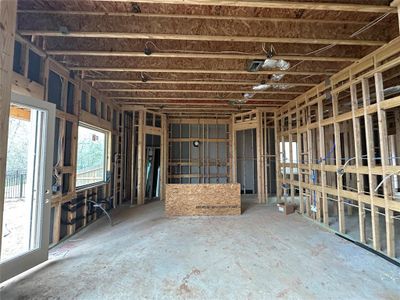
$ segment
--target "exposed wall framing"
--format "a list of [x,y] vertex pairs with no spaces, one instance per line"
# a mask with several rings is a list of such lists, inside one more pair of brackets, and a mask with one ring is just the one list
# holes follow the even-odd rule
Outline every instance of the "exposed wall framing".
[[[170,118],[167,120],[169,128],[169,136],[168,140],[169,144],[168,179],[168,183],[178,183],[185,184],[190,183],[194,184],[215,183],[231,183],[230,172],[231,157],[230,152],[231,130],[230,118],[222,118],[217,115],[214,119],[209,117],[196,119],[174,118]],[[193,145],[198,141],[198,146]]]
[[[285,152],[285,147],[280,147],[280,158],[277,170],[279,176],[277,186],[279,198],[284,193],[286,201],[298,201],[300,212],[337,231],[374,248],[393,258],[400,258],[400,200],[399,189],[400,167],[400,132],[399,128],[400,102],[400,37],[396,39],[350,66],[278,110],[275,117],[278,142],[290,144],[289,154]],[[298,152],[292,150],[295,145]],[[286,197],[290,192],[290,198]]]
[[275,142],[274,121],[274,114],[269,110],[260,108],[252,111],[232,115],[232,133],[233,139],[231,145],[232,159],[232,174],[233,182],[237,182],[238,179],[237,174],[238,161],[237,148],[237,132],[250,129],[255,129],[256,133],[256,155],[254,156],[242,159],[256,159],[257,171],[257,193],[259,203],[268,203],[268,196],[275,195],[275,188],[272,188],[272,182],[275,186],[275,171],[273,167],[276,159],[274,146]]
[[123,111],[122,116],[124,124],[121,134],[123,137],[123,145],[121,157],[122,162],[123,182],[121,186],[121,196],[119,200],[120,204],[129,200],[131,205],[140,205],[145,203],[146,198],[146,149],[148,146],[149,136],[155,136],[159,137],[160,158],[160,178],[159,182],[160,188],[160,199],[164,199],[166,176],[166,138],[166,119],[165,115],[139,107],[130,108],[128,107],[122,107]]
[[[70,235],[80,228],[99,217],[100,212],[94,208],[92,201],[112,201],[113,195],[112,186],[119,185],[121,174],[113,159],[112,151],[119,154],[121,142],[117,125],[120,121],[118,108],[96,90],[81,80],[74,77],[70,71],[46,55],[45,51],[39,48],[43,42],[39,39],[32,39],[32,44],[17,35],[14,47],[18,49],[14,61],[14,68],[12,90],[17,93],[30,96],[54,103],[57,107],[56,116],[54,157],[53,162],[58,174],[58,179],[53,181],[53,192],[51,208],[52,226],[51,230],[50,243],[55,244],[61,239]],[[109,131],[109,147],[107,168],[108,173],[106,182],[89,188],[75,189],[76,175],[77,136],[79,121]]]

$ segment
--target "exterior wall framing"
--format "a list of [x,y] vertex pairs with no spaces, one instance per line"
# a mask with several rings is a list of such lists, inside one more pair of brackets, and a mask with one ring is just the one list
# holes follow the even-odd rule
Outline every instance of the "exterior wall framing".
[[[400,201],[393,186],[394,179],[400,174],[399,149],[392,145],[391,153],[389,147],[390,135],[398,136],[397,129],[388,130],[389,115],[398,115],[400,108],[400,93],[388,94],[386,89],[398,83],[398,73],[392,74],[400,69],[400,39],[399,37],[340,72],[331,77],[328,85],[324,82],[277,110],[275,114],[275,121],[278,140],[291,142],[293,134],[297,134],[298,151],[298,163],[283,161],[279,162],[278,197],[282,196],[282,185],[294,185],[299,187],[298,195],[301,200],[305,189],[305,195],[317,194],[322,205],[318,207],[317,216],[322,214],[322,223],[329,227],[330,217],[335,217],[337,211],[328,211],[327,199],[337,207],[339,226],[336,230],[342,234],[348,234],[346,217],[351,216],[353,207],[358,208],[359,241],[368,245],[366,233],[366,213],[370,214],[372,233],[372,248],[394,258],[400,256],[395,251],[396,246],[394,221],[398,219],[400,211]],[[293,175],[288,178],[280,170],[308,169],[319,174],[315,183],[300,174],[298,180],[293,180]],[[303,135],[307,136],[306,144],[308,151],[308,165],[301,158],[304,144]],[[296,115],[295,127],[288,125],[287,121],[292,115]],[[379,227],[379,216],[384,216],[386,225],[384,229]],[[334,153],[328,153],[330,139],[334,140]],[[379,149],[380,157],[377,157],[374,140],[379,139]],[[309,149],[318,144],[317,156]],[[312,132],[319,130],[316,142],[312,136]],[[305,124],[302,116],[305,111],[309,113]],[[381,245],[381,235],[386,235],[385,245]],[[383,187],[382,192],[375,191],[378,184]],[[332,181],[332,174],[336,174],[336,183]],[[303,202],[300,200],[300,211],[303,212]],[[311,215],[316,220],[320,222],[319,218]],[[317,106],[317,112],[313,113],[315,106]],[[361,147],[365,143],[365,150]],[[397,120],[393,117],[395,125]],[[331,130],[333,125],[333,137]]]

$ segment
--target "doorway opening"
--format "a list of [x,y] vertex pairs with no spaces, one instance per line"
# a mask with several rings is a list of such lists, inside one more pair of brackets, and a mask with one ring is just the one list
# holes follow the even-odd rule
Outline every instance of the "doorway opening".
[[145,201],[149,202],[160,199],[160,187],[161,165],[161,136],[157,135],[146,134],[146,153],[145,172],[146,180]]
[[258,186],[257,185],[257,170],[256,133],[256,129],[251,129],[236,131],[236,148],[237,158],[236,156],[237,164],[237,181],[241,186],[242,202],[242,206],[249,202],[253,203],[257,201]]
[[10,109],[9,130],[9,138],[8,142],[4,209],[3,220],[1,257],[1,261],[8,260],[35,249],[38,247],[38,223],[41,217],[39,213],[39,208],[40,204],[36,194],[40,174],[37,156],[38,157],[42,147],[40,144],[41,136],[40,126],[41,122],[41,116],[39,112],[33,109],[21,106],[16,104],[12,104]]

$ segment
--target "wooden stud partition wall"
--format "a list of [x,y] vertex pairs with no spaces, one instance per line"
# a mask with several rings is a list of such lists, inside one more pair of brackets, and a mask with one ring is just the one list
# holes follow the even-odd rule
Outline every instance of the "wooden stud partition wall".
[[[351,235],[353,229],[353,238],[365,244],[370,244],[376,251],[382,251],[390,257],[399,257],[395,250],[399,248],[399,226],[393,225],[400,220],[400,198],[397,190],[400,171],[400,132],[398,123],[400,112],[400,37],[396,39],[330,78],[304,94],[280,108],[275,114],[277,141],[276,151],[280,152],[277,169],[278,176],[277,185],[279,199],[284,191],[286,196],[290,192],[290,197],[285,201],[299,201],[300,212],[343,234]],[[354,209],[358,210],[358,228],[351,227]],[[289,154],[284,146],[280,148],[278,141],[282,144],[289,143]],[[379,221],[380,217],[385,219],[384,226]],[[298,148],[296,152],[292,147]]]
[[276,191],[272,186],[272,182],[275,185],[273,173],[276,171],[272,169],[276,159],[276,151],[274,148],[275,143],[274,120],[274,115],[273,111],[263,108],[259,108],[252,111],[232,115],[232,133],[231,138],[232,168],[231,170],[232,182],[237,182],[237,154],[236,133],[243,130],[252,129],[256,129],[256,145],[257,175],[257,193],[259,203],[268,203],[268,197],[274,195]]
[[[146,135],[151,135],[160,136],[160,199],[163,200],[165,195],[167,147],[167,132],[166,115],[157,112],[148,110],[141,106],[121,106],[123,111],[122,116],[124,124],[121,134],[123,136],[122,165],[123,182],[121,185],[121,197],[119,200],[119,205],[130,198],[131,205],[137,204],[141,205],[145,203],[146,195],[145,189],[146,183]],[[133,120],[130,122],[125,122],[129,118]]]
[[[223,117],[216,115],[215,118],[210,117],[198,118],[187,118],[171,117],[167,119],[169,131],[168,138],[169,151],[168,168],[168,183],[192,183],[196,184],[215,183],[227,183],[231,182],[231,154],[230,150],[231,136],[231,122],[229,118]],[[199,145],[196,149],[193,145],[195,141],[199,141]]]
[[[120,113],[117,107],[86,83],[72,75],[69,70],[47,56],[46,52],[39,48],[40,40],[32,38],[33,43],[28,42],[18,35],[15,42],[22,50],[18,53],[21,67],[14,70],[12,86],[13,92],[57,103],[55,142],[58,146],[54,153],[58,171],[60,175],[60,189],[53,190],[52,203],[52,234],[50,238],[51,243],[55,245],[60,239],[72,234],[78,229],[97,218],[97,213],[88,200],[97,201],[112,197],[119,198],[118,194],[113,193],[112,186],[119,187],[121,174],[118,163],[113,162],[114,153],[120,153],[121,149],[120,128]],[[115,175],[105,182],[91,187],[79,189],[75,188],[76,173],[78,122],[83,122],[107,131],[108,135],[107,171]],[[29,78],[28,69],[30,65],[30,52],[40,57],[40,80]],[[61,81],[59,99],[54,99],[50,95],[49,73]]]

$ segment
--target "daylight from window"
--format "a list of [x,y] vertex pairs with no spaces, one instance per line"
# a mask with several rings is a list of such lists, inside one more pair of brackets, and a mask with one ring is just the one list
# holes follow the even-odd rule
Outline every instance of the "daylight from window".
[[105,163],[106,141],[106,135],[104,132],[92,129],[80,124],[78,131],[77,158],[77,169],[76,186],[79,187],[93,184],[104,181],[105,177]]

